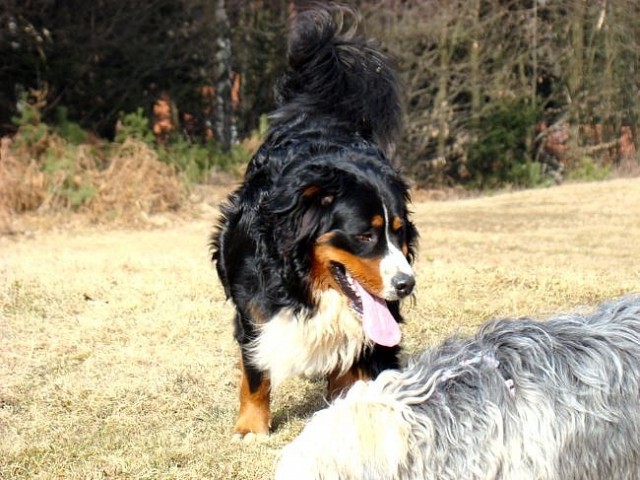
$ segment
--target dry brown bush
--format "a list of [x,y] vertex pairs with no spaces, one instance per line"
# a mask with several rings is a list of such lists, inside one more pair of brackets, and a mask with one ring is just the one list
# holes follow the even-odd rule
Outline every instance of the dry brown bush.
[[19,157],[13,154],[10,148],[11,138],[5,137],[0,140],[0,208],[6,213],[14,212],[19,213],[37,209],[45,200],[45,180],[44,175],[36,161],[31,158]]
[[172,167],[159,161],[155,152],[145,144],[132,140],[128,140],[119,146],[110,159],[109,166],[95,176],[96,194],[87,204],[85,209],[95,221],[111,217],[134,221],[143,219],[146,215],[179,210],[185,200],[185,187],[178,175]]
[[187,189],[175,169],[159,160],[155,151],[145,144],[134,140],[128,140],[120,145],[111,145],[106,159],[101,158],[94,145],[72,146],[54,134],[49,134],[37,144],[44,147],[36,149],[22,144],[19,139],[2,138],[0,145],[0,233],[11,231],[10,220],[13,215],[30,212],[57,213],[72,210],[82,214],[93,223],[145,223],[149,215],[178,210],[185,204]]

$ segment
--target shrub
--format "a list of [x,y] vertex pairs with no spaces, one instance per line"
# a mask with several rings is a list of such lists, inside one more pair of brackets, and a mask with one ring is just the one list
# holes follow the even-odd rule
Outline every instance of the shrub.
[[470,146],[467,166],[470,177],[469,181],[472,186],[482,188],[492,188],[509,185],[528,187],[539,185],[546,181],[540,164],[536,163],[531,160],[530,144],[534,126],[540,110],[521,100],[499,103],[491,107],[480,119],[476,133],[477,141]]
[[[13,119],[18,128],[11,150],[16,154],[11,159],[7,158],[2,172],[6,185],[12,192],[5,200],[12,211],[22,211],[36,208],[58,206],[75,209],[85,204],[95,195],[96,189],[85,176],[82,171],[95,169],[93,159],[82,153],[86,147],[78,147],[89,137],[77,124],[68,121],[65,107],[59,107],[56,116],[58,122],[52,127],[41,121],[41,113],[38,105],[29,103],[25,96],[20,116]],[[18,189],[14,183],[15,176],[23,178],[24,186]]]
[[74,145],[79,145],[85,143],[88,139],[88,133],[77,123],[73,122],[68,119],[68,108],[61,106],[56,109],[55,122],[53,126],[53,131],[66,141]]
[[266,118],[261,120],[259,130],[255,132],[245,142],[233,145],[229,151],[224,151],[214,139],[204,143],[192,141],[177,132],[172,132],[165,144],[161,145],[157,144],[148,120],[142,108],[138,108],[134,113],[121,113],[115,139],[116,143],[121,144],[130,139],[141,141],[155,150],[159,160],[174,167],[190,182],[197,182],[205,180],[211,170],[233,171],[237,166],[246,164],[251,157],[253,144],[256,140],[264,137],[267,127]]
[[[1,143],[0,182],[0,216],[35,210],[61,211],[69,209],[85,213],[95,222],[118,220],[128,223],[143,221],[147,214],[177,210],[184,204],[186,191],[176,168],[159,161],[157,149],[140,139],[128,138],[121,143],[96,142],[75,144],[88,139],[88,135],[74,123],[68,121],[64,110],[59,111],[60,122],[51,127],[42,122],[38,108],[26,104],[19,118],[14,119],[19,128],[13,138],[4,138]],[[125,127],[134,138],[145,132],[140,126],[141,110],[125,119]]]
[[41,113],[37,106],[31,104],[28,100],[28,96],[24,94],[20,102],[21,106],[20,116],[12,117],[12,121],[18,128],[19,135],[16,136],[17,146],[23,146],[26,148],[38,150],[38,154],[42,153],[42,145],[49,133],[49,129],[47,125],[41,121]]
[[567,177],[569,180],[590,181],[594,181],[603,180],[609,177],[611,170],[610,166],[602,165],[597,162],[591,156],[584,156],[579,159],[567,173]]
[[214,140],[204,144],[193,143],[179,136],[163,147],[158,147],[158,158],[167,164],[175,166],[179,171],[184,173],[188,181],[193,182],[203,181],[212,169],[230,171],[240,164],[246,164],[251,156],[243,144],[234,144],[228,152],[223,151]]
[[148,118],[143,109],[140,107],[134,112],[128,113],[120,112],[115,138],[116,143],[123,143],[128,139],[133,139],[144,142],[149,145],[153,145],[155,142],[155,138],[151,129]]
[[77,209],[86,204],[95,196],[97,189],[89,173],[95,170],[95,163],[91,157],[86,154],[86,148],[74,145],[61,140],[47,150],[44,155],[41,168],[48,180],[48,189],[52,202],[59,204],[66,208]]

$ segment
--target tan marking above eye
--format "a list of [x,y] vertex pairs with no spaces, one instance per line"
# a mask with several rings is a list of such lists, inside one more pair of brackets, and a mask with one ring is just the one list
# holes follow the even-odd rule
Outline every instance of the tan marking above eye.
[[392,223],[392,230],[395,232],[399,231],[404,225],[404,221],[399,217],[394,217]]
[[335,235],[335,233],[333,232],[329,232],[322,235],[316,239],[316,244],[326,244],[330,242]]
[[316,195],[321,191],[320,187],[316,186],[308,186],[303,192],[303,197],[310,197]]
[[380,215],[374,215],[372,218],[371,222],[371,226],[375,228],[381,228],[384,224],[384,218]]
[[323,193],[320,187],[316,186],[309,186],[301,193],[305,199],[309,199],[313,197],[320,196],[320,204],[325,207],[331,205],[334,201],[336,195],[329,193]]

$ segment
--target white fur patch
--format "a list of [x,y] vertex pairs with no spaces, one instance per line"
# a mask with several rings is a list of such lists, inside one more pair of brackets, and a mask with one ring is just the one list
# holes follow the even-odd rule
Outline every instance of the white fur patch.
[[365,348],[369,348],[373,345],[363,332],[361,320],[348,304],[349,300],[335,290],[330,289],[321,293],[318,299],[318,308],[316,312],[304,311],[296,314],[290,309],[283,309],[262,327],[262,332],[252,346],[252,362],[257,368],[270,371],[272,386],[276,386],[289,376],[298,375],[311,376],[328,374],[338,369],[344,374]]
[[376,390],[372,383],[359,381],[355,383],[344,398],[340,398],[329,408],[316,413],[300,435],[283,450],[276,472],[276,480],[330,479],[382,479],[401,478],[411,452],[411,424],[403,417],[409,410],[407,406]]
[[394,276],[399,273],[404,273],[413,277],[414,275],[412,268],[404,255],[398,248],[389,241],[387,254],[383,258],[380,264],[380,271],[384,289],[381,296],[389,301],[398,300],[398,295],[396,290],[392,283]]
[[381,292],[381,297],[389,301],[398,300],[398,294],[392,283],[393,278],[396,274],[401,273],[414,277],[414,272],[406,257],[399,248],[394,245],[390,238],[389,231],[390,225],[386,206],[384,207],[385,223],[385,234],[387,246],[387,252],[380,262],[380,273],[383,283],[383,292]]

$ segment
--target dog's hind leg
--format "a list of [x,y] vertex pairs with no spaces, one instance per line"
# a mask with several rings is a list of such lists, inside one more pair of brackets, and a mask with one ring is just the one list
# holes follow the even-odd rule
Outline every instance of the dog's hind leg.
[[265,372],[260,372],[253,368],[242,358],[241,363],[240,406],[238,418],[234,428],[234,436],[237,438],[242,438],[249,434],[264,435],[268,435],[271,424],[270,399],[271,385],[270,379]]

